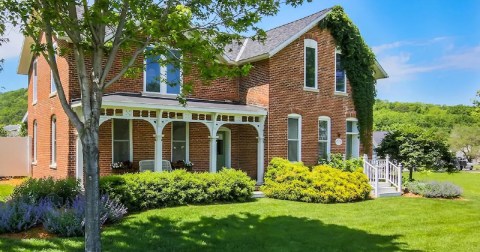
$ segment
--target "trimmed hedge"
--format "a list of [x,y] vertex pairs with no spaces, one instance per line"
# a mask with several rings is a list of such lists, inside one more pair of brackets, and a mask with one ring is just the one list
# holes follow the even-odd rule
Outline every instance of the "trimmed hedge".
[[415,182],[410,182],[405,185],[406,191],[429,198],[455,198],[460,197],[463,191],[460,187],[453,184],[449,182],[443,182],[431,181],[423,182],[413,181]]
[[179,205],[194,203],[229,202],[242,202],[250,200],[255,186],[255,182],[247,176],[247,174],[241,171],[232,169],[225,169],[217,173],[191,173],[184,170],[176,170],[172,172],[146,172],[130,174],[105,176],[100,179],[100,189],[102,193],[106,193],[112,198],[117,198],[130,210],[140,210]]
[[261,188],[267,197],[286,200],[320,203],[351,202],[368,199],[371,189],[367,178],[360,169],[352,172],[347,172],[324,165],[315,166],[311,170],[302,163],[292,163],[287,160],[279,158],[274,158],[270,163],[265,178],[265,183]]
[[51,177],[46,178],[40,178],[38,179],[30,178],[15,188],[13,192],[10,197],[11,199],[20,200],[33,203],[34,204],[39,202],[45,198],[49,198],[54,204],[59,205],[63,205],[70,201],[74,200],[77,195],[81,193],[80,181],[73,178],[59,179],[58,180]]

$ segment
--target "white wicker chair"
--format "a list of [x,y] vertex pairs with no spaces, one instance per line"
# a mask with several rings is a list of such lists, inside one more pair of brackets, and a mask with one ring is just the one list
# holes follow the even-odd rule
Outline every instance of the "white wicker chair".
[[172,171],[172,167],[170,161],[166,160],[162,160],[162,171],[170,171],[168,172]]
[[153,172],[154,171],[154,167],[155,161],[153,160],[143,160],[139,162],[139,171],[142,172],[146,171],[148,170]]

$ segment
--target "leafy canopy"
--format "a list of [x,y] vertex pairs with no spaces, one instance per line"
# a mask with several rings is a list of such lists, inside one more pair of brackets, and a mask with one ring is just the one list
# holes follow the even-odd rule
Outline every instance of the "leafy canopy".
[[476,126],[457,125],[453,129],[450,135],[449,142],[451,149],[455,151],[459,151],[463,153],[466,158],[470,161],[474,158],[480,157],[480,127]]
[[28,94],[25,88],[20,89],[3,93],[0,93],[0,125],[19,124],[21,121],[27,110],[27,98]]
[[371,139],[373,127],[373,109],[376,94],[375,85],[376,81],[373,75],[375,62],[375,56],[363,39],[357,26],[353,23],[340,6],[335,6],[332,10],[321,23],[320,26],[329,30],[335,40],[338,47],[342,53],[342,64],[346,71],[348,79],[352,88],[352,95],[357,115],[360,137],[365,149],[368,150],[371,146]]

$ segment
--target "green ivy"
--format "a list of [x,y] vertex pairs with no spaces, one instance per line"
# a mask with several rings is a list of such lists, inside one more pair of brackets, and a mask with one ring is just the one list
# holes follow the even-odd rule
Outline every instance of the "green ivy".
[[328,29],[335,40],[337,47],[342,51],[342,64],[347,73],[348,79],[352,89],[352,95],[357,116],[360,136],[362,142],[365,150],[371,149],[371,137],[373,129],[373,107],[376,95],[374,72],[375,56],[361,36],[359,30],[346,14],[341,6],[335,6],[328,15],[324,18],[320,24],[321,29]]

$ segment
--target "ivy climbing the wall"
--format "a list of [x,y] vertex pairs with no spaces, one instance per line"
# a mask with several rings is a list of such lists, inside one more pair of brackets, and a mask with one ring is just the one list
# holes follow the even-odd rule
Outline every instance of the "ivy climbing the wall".
[[371,149],[371,139],[373,127],[373,106],[375,102],[375,96],[376,96],[374,72],[375,56],[371,50],[367,45],[361,36],[359,30],[346,14],[341,6],[335,6],[327,16],[320,23],[321,29],[328,29],[335,40],[337,47],[342,51],[342,64],[345,70],[352,89],[352,95],[357,116],[360,138],[366,153]]

